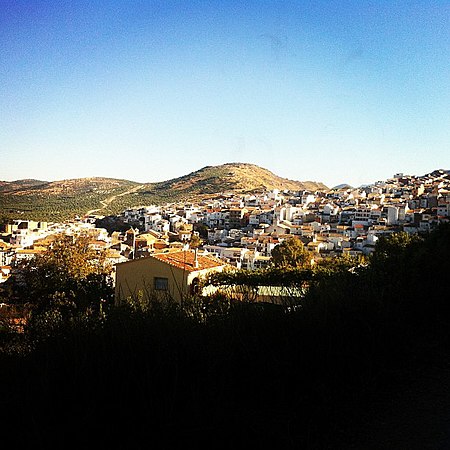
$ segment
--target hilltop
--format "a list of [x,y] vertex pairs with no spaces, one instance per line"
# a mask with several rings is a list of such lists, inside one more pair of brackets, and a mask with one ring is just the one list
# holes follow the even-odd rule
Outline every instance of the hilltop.
[[207,166],[199,170],[182,177],[173,179],[162,183],[158,187],[165,189],[182,190],[199,190],[199,192],[214,193],[228,190],[245,192],[277,189],[284,190],[310,190],[329,189],[322,183],[307,181],[295,181],[280,177],[274,174],[270,171],[253,164],[243,163],[230,163],[217,166]]
[[328,189],[323,183],[310,181],[295,181],[280,177],[267,170],[256,165],[243,163],[229,163],[217,166],[209,166],[180,177],[161,182],[140,184],[129,180],[96,177],[64,180],[58,181],[21,180],[10,182],[0,181],[0,218],[9,219],[24,217],[29,219],[53,221],[65,219],[91,211],[97,210],[105,214],[117,213],[126,208],[134,205],[197,199],[201,196],[224,193],[245,193],[276,189],[283,190],[317,190]]
[[260,191],[276,189],[283,190],[311,190],[328,189],[323,183],[308,181],[295,181],[280,177],[274,174],[270,171],[253,164],[243,163],[228,163],[217,166],[206,166],[199,170],[177,178],[162,182],[146,185],[149,190],[155,193],[164,193],[170,191],[171,194],[176,196],[183,195],[193,195],[214,194],[223,192],[246,193],[254,191]]
[[39,180],[31,179],[24,179],[22,180],[11,181],[13,182],[0,181],[0,192],[12,192],[17,190],[21,190],[31,188],[48,184],[48,182]]

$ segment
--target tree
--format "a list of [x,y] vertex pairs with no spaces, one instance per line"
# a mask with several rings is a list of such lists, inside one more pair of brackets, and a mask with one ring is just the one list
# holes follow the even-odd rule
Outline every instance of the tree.
[[376,250],[373,255],[372,260],[380,260],[384,261],[388,258],[395,258],[402,254],[413,244],[422,241],[420,237],[416,235],[409,234],[405,232],[397,232],[389,235],[380,237],[376,244]]
[[358,256],[354,257],[347,254],[339,256],[335,256],[329,257],[322,259],[315,264],[313,268],[313,271],[316,278],[327,277],[339,274],[345,272],[355,272],[367,266],[367,260],[365,256]]
[[200,237],[203,239],[207,239],[208,237],[208,228],[205,224],[201,223],[194,223],[193,226],[193,230],[198,232]]
[[24,264],[21,268],[23,279],[19,291],[21,302],[30,304],[39,310],[54,306],[63,306],[78,309],[99,308],[102,301],[107,302],[112,300],[112,281],[110,275],[110,269],[106,263],[105,253],[98,253],[90,247],[88,237],[59,236],[45,253],[37,256]]
[[[418,244],[424,240],[419,236],[410,234],[403,232],[398,232],[380,237],[376,244],[375,251],[370,258],[370,264],[374,271],[387,278],[393,276],[398,279],[399,278],[397,272],[400,270],[408,270],[407,267],[411,262],[411,258]],[[395,272],[397,275],[393,275]]]
[[281,244],[277,245],[272,251],[272,263],[278,267],[293,267],[297,268],[309,266],[311,258],[309,252],[305,249],[303,244],[299,238],[294,236],[284,240]]
[[129,229],[130,225],[127,221],[126,223],[122,217],[110,215],[112,216],[106,216],[100,219],[96,219],[95,224],[96,228],[104,228],[111,234],[116,231],[125,232]]
[[202,245],[202,241],[198,235],[193,233],[192,232],[191,238],[189,242],[189,246],[194,249],[199,247]]

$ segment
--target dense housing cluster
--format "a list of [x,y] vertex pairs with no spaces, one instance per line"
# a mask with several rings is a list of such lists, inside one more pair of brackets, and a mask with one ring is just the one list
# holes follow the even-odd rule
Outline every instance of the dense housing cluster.
[[273,249],[286,239],[296,235],[311,253],[312,261],[326,257],[347,254],[353,256],[368,255],[374,251],[376,242],[381,235],[398,231],[413,233],[428,232],[439,224],[450,220],[450,176],[448,171],[437,170],[424,176],[410,176],[399,173],[387,180],[356,188],[345,185],[328,190],[306,191],[274,190],[248,194],[224,193],[209,195],[198,201],[141,206],[126,209],[118,216],[109,217],[90,215],[61,223],[52,223],[18,220],[4,225],[0,241],[0,281],[4,281],[13,274],[19,262],[44,252],[58,235],[89,235],[94,250],[105,251],[111,266],[155,254],[182,250],[196,238],[200,245],[199,253],[214,256],[235,267],[252,270],[267,267],[270,263]]

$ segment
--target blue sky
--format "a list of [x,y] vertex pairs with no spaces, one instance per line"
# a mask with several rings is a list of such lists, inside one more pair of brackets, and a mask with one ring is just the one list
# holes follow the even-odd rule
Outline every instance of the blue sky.
[[322,181],[329,186],[344,182],[357,185],[387,178],[398,172],[421,174],[440,168],[450,169],[450,1],[188,1],[19,1],[0,0],[0,181],[27,178],[50,180],[95,176],[122,178],[144,182],[159,181],[186,174],[205,166],[239,161],[257,164],[290,179]]

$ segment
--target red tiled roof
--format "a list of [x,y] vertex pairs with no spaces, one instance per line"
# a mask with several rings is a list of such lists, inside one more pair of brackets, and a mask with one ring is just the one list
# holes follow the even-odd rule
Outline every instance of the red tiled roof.
[[194,263],[195,255],[193,251],[182,251],[178,252],[174,252],[154,254],[153,253],[152,257],[175,267],[186,270],[190,272],[207,269],[218,267],[226,265],[224,262],[216,258],[209,256],[198,255],[197,258],[198,263],[198,267],[194,267]]

